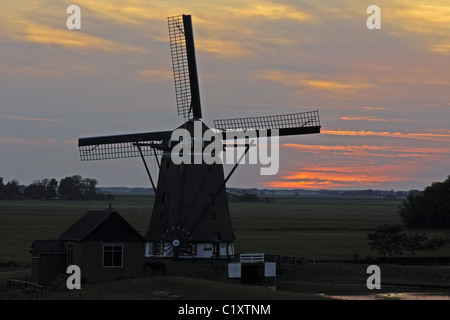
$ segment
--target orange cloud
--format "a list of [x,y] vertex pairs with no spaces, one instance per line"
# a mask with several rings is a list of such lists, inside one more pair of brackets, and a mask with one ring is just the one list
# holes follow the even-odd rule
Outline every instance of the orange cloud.
[[337,92],[342,91],[351,91],[356,90],[367,89],[373,87],[373,85],[369,83],[360,81],[347,81],[319,80],[307,80],[303,82],[310,87],[321,90]]
[[388,110],[388,108],[384,107],[363,107],[363,109],[368,110]]
[[275,188],[310,188],[314,189],[321,188],[325,188],[348,187],[357,185],[358,187],[365,186],[372,186],[381,185],[388,182],[394,182],[405,181],[409,180],[400,174],[405,169],[398,165],[389,165],[388,164],[379,166],[371,165],[362,167],[356,166],[351,166],[335,167],[331,166],[327,167],[311,166],[298,171],[292,171],[285,175],[280,180],[267,182],[264,186]]
[[370,116],[363,116],[353,117],[344,116],[340,117],[341,120],[356,121],[365,121],[384,122],[409,122],[414,121],[416,120],[404,119],[386,119],[378,118]]
[[450,142],[450,131],[445,131],[442,133],[412,133],[390,132],[386,131],[382,132],[360,130],[360,131],[342,129],[332,130],[328,130],[325,129],[321,130],[321,135],[353,136],[377,136],[382,137],[403,138],[425,140],[442,141],[446,142]]
[[215,54],[232,58],[239,57],[247,55],[251,53],[249,50],[245,49],[241,42],[233,41],[228,41],[210,38],[197,38],[196,41],[196,49]]
[[357,79],[346,79],[345,75],[340,79],[313,79],[311,75],[303,73],[292,73],[271,69],[263,71],[259,75],[260,78],[274,82],[282,85],[291,87],[294,86],[306,86],[317,90],[321,90],[335,93],[339,92],[343,92],[347,93],[362,90],[368,89],[374,86],[373,84]]
[[27,22],[27,26],[24,31],[24,38],[31,42],[47,45],[58,45],[75,49],[90,49],[115,52],[118,51],[141,51],[140,49],[126,45],[121,45],[113,41],[98,37],[89,35],[82,32],[71,32],[66,29],[57,29],[29,22]]
[[[122,44],[102,37],[91,35],[83,30],[75,31],[68,30],[65,25],[57,26],[52,26],[48,25],[48,21],[53,21],[49,18],[45,23],[34,20],[37,16],[33,16],[33,20],[17,9],[15,9],[19,11],[16,17],[6,16],[2,20],[6,23],[6,28],[0,28],[0,35],[4,38],[22,42],[29,42],[48,46],[55,45],[76,50],[91,50],[113,52],[143,52],[141,48],[127,44]],[[2,18],[1,13],[0,18]]]
[[283,146],[290,148],[292,148],[306,152],[318,153],[322,153],[330,155],[335,154],[355,156],[374,157],[401,158],[412,157],[438,157],[444,154],[450,154],[450,148],[413,147],[399,146],[373,146],[365,145],[357,146],[359,145],[336,146],[312,145],[308,145],[289,143],[283,144]]
[[139,71],[139,73],[146,81],[153,82],[159,82],[163,81],[172,80],[173,78],[173,74],[171,70],[161,68],[159,69],[153,69],[143,70]]
[[440,45],[435,45],[431,47],[431,50],[438,53],[450,53],[450,44],[438,44]]
[[227,10],[236,16],[247,19],[252,18],[261,17],[269,20],[288,19],[303,21],[312,20],[312,15],[304,11],[301,11],[295,8],[284,4],[278,3],[259,1],[252,1],[252,3],[243,4],[242,2],[239,2],[239,5],[233,5],[232,7],[228,7]]

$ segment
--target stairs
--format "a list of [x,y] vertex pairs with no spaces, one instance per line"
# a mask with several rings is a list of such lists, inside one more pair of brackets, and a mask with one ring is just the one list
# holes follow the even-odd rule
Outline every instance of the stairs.
[[64,282],[65,282],[68,276],[67,274],[58,274],[56,277],[45,286],[45,289],[51,291],[55,290]]

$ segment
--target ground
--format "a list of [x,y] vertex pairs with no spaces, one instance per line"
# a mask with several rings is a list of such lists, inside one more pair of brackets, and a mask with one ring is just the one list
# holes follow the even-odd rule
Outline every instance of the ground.
[[[226,278],[226,263],[200,263],[167,261],[168,275],[148,275],[133,279],[125,279],[104,283],[85,283],[80,291],[59,290],[39,296],[26,296],[0,288],[0,297],[4,299],[22,299],[26,298],[49,299],[189,299],[277,300],[322,299],[339,296],[358,297],[384,293],[383,298],[400,298],[399,292],[417,292],[445,297],[450,296],[450,267],[446,265],[418,265],[382,264],[377,259],[377,253],[371,250],[367,241],[367,234],[383,224],[402,223],[397,211],[402,199],[325,197],[310,197],[294,196],[290,197],[274,197],[274,202],[258,203],[230,202],[230,209],[237,240],[235,244],[237,252],[260,252],[302,258],[305,263],[296,265],[277,265],[276,291],[260,285],[244,285]],[[29,247],[34,239],[50,239],[55,238],[89,209],[106,209],[110,204],[102,201],[0,201],[0,283],[6,283],[7,278],[24,278],[29,272]],[[111,205],[141,233],[145,234],[150,218],[153,197],[143,194],[117,194]],[[367,289],[367,267],[376,262],[381,268],[381,290],[376,291]],[[438,251],[435,256],[450,257],[450,246]],[[423,230],[413,230],[425,232],[430,235],[443,235],[447,231]],[[430,254],[420,251],[416,256],[428,259]]]

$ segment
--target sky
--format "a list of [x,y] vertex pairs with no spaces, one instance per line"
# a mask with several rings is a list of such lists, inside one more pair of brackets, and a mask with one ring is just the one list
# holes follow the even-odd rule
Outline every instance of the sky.
[[[99,180],[99,186],[151,187],[143,163],[137,158],[82,162],[78,152],[78,138],[107,135],[172,130],[184,122],[177,114],[166,17],[182,14],[192,15],[203,117],[203,121],[210,126],[217,119],[271,115],[318,110],[322,126],[320,134],[283,137],[279,139],[279,169],[276,175],[260,175],[260,165],[250,164],[240,166],[228,182],[229,187],[341,189],[421,190],[435,181],[444,181],[450,172],[450,1],[380,0],[311,1],[231,0],[224,1],[62,0],[0,0],[0,175],[5,182],[15,179],[26,185],[45,178],[59,179],[76,174]],[[81,29],[68,30],[66,22],[70,15],[66,10],[73,3],[81,9]],[[366,22],[373,14],[366,9],[372,4],[380,8],[380,29],[368,29]],[[151,174],[157,175],[156,161],[148,158]],[[225,175],[231,167],[225,166]]]

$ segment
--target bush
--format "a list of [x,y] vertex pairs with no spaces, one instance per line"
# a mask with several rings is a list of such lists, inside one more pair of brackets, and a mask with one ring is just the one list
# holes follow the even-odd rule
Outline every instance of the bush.
[[395,225],[389,225],[385,224],[384,226],[378,227],[376,231],[368,234],[369,244],[372,249],[378,251],[385,258],[387,254],[391,256],[396,255],[401,255],[404,249],[405,250],[409,251],[413,257],[416,251],[425,251],[429,252],[431,256],[446,244],[450,242],[450,234],[445,237],[436,236],[430,239],[428,237],[425,233],[408,234],[404,233],[401,226],[397,224]]

